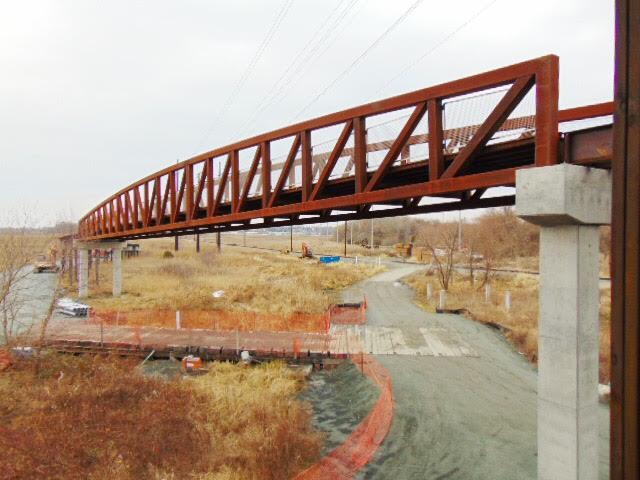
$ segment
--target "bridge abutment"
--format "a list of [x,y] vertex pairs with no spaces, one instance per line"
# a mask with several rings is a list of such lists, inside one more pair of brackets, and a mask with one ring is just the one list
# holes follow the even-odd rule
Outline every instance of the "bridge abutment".
[[599,297],[599,226],[610,223],[611,209],[611,179],[609,171],[566,164],[519,170],[516,175],[516,211],[521,218],[540,226],[540,266],[538,376],[538,480],[594,480],[598,478],[598,440]]
[[77,249],[79,257],[78,276],[78,294],[79,298],[87,298],[89,291],[89,273],[88,269],[89,261],[89,251],[93,249],[109,250],[113,249],[112,260],[112,296],[120,296],[122,291],[122,249],[124,245],[122,242],[76,242],[75,247]]

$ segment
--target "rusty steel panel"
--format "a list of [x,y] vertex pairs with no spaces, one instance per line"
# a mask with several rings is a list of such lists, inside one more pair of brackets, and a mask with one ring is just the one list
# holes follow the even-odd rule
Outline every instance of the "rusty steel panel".
[[610,477],[614,480],[640,480],[640,348],[640,128],[640,3],[636,0],[616,0],[615,85],[612,170],[613,180],[612,239],[612,310],[611,333],[611,428]]
[[601,127],[596,127],[565,134],[563,139],[564,145],[564,162],[588,166],[600,166],[609,167],[613,153],[613,138],[612,127],[608,125]]

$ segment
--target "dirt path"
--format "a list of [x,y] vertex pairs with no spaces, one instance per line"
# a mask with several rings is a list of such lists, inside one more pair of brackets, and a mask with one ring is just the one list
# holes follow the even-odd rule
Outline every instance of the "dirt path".
[[[359,300],[366,294],[369,307],[367,314],[369,325],[400,328],[406,344],[417,351],[427,342],[420,328],[438,331],[439,336],[451,345],[461,341],[475,352],[474,356],[376,355],[376,359],[391,373],[396,404],[395,416],[390,433],[373,460],[358,476],[363,479],[532,479],[536,477],[536,370],[506,342],[498,332],[460,316],[431,314],[414,305],[412,291],[398,280],[420,268],[415,266],[390,266],[390,270],[345,291],[345,301]],[[608,407],[601,406],[601,478],[608,478]]]

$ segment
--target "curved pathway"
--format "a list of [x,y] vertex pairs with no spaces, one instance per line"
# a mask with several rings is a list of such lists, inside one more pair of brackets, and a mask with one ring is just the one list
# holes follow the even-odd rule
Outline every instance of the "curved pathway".
[[[366,294],[368,304],[367,319],[370,326],[400,328],[406,346],[418,352],[428,347],[424,331],[437,331],[440,339],[452,346],[460,341],[474,352],[474,356],[394,355],[378,355],[374,356],[391,374],[396,405],[391,431],[373,459],[356,478],[369,479],[536,479],[536,369],[504,340],[499,332],[460,316],[428,313],[414,304],[412,290],[399,282],[401,278],[422,268],[417,266],[389,265],[389,270],[347,290],[344,295],[346,301],[358,301]],[[608,407],[601,407],[601,449],[601,478],[607,478],[608,462]]]

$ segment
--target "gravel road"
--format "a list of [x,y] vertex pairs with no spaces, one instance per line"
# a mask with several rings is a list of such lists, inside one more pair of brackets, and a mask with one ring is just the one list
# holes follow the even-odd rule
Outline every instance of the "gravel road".
[[[389,266],[389,270],[347,290],[344,296],[346,301],[356,301],[367,295],[369,325],[401,328],[406,344],[416,349],[426,342],[419,327],[434,327],[448,335],[450,343],[462,338],[478,356],[469,357],[377,355],[376,360],[389,370],[392,375],[396,408],[391,431],[375,458],[358,476],[362,479],[536,479],[536,396],[537,370],[512,348],[497,331],[457,315],[430,314],[413,303],[413,292],[398,280],[422,267],[416,266]],[[601,405],[601,459],[600,478],[608,478],[608,434],[609,412],[607,406]]]

